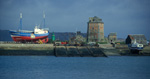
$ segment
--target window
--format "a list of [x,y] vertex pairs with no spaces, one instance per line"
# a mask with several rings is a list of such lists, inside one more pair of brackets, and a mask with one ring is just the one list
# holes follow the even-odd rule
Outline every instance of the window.
[[94,30],[94,27],[92,27],[92,30]]

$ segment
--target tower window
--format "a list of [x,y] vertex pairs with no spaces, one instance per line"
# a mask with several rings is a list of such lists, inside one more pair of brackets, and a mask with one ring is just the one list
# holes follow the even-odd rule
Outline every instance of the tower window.
[[92,27],[92,30],[94,30],[94,27]]

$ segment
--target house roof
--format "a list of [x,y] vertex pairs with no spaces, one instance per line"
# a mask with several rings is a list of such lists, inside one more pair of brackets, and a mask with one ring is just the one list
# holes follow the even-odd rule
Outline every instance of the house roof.
[[139,40],[146,40],[146,39],[145,35],[141,34],[135,34],[133,35],[127,35],[131,38],[129,39],[136,40],[134,39]]

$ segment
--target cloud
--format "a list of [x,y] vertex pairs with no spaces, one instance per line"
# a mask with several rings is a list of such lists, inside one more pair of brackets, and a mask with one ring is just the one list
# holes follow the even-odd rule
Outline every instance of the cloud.
[[117,32],[119,37],[126,37],[124,36],[130,33],[143,33],[149,37],[148,35],[149,31],[146,29],[150,26],[149,22],[150,18],[150,11],[149,9],[150,5],[150,1],[148,0],[142,0],[144,1],[138,0],[88,0],[40,0],[1,0],[0,3],[0,29],[14,29],[18,27],[19,25],[19,13],[22,12],[23,14],[23,28],[26,29],[32,30],[36,24],[40,24],[42,21],[43,10],[46,14],[46,23],[47,27],[49,27],[51,31],[64,32],[75,32],[75,28],[79,28],[77,29],[83,32],[87,32],[87,26],[88,18],[91,17],[96,16],[100,17],[103,21],[104,22],[105,36],[106,36],[111,32]]

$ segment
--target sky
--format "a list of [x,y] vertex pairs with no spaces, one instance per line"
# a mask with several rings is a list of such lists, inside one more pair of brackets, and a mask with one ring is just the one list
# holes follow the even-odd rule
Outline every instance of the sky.
[[108,37],[108,34],[112,32],[116,32],[118,38],[126,38],[128,34],[144,34],[149,41],[150,39],[150,28],[149,30],[150,24],[150,0],[0,0],[0,29],[3,30],[14,30],[18,29],[20,21],[20,13],[24,14],[23,15],[22,17],[23,17],[22,21],[23,25],[22,28],[25,30],[33,30],[36,24],[37,25],[43,25],[43,12],[45,12],[46,18],[45,17],[46,27],[49,28],[50,32],[76,32],[77,30],[83,32],[81,33],[86,33],[87,31],[87,22],[89,21],[89,17],[93,17],[96,16],[100,18],[101,18],[104,23],[104,35]]

